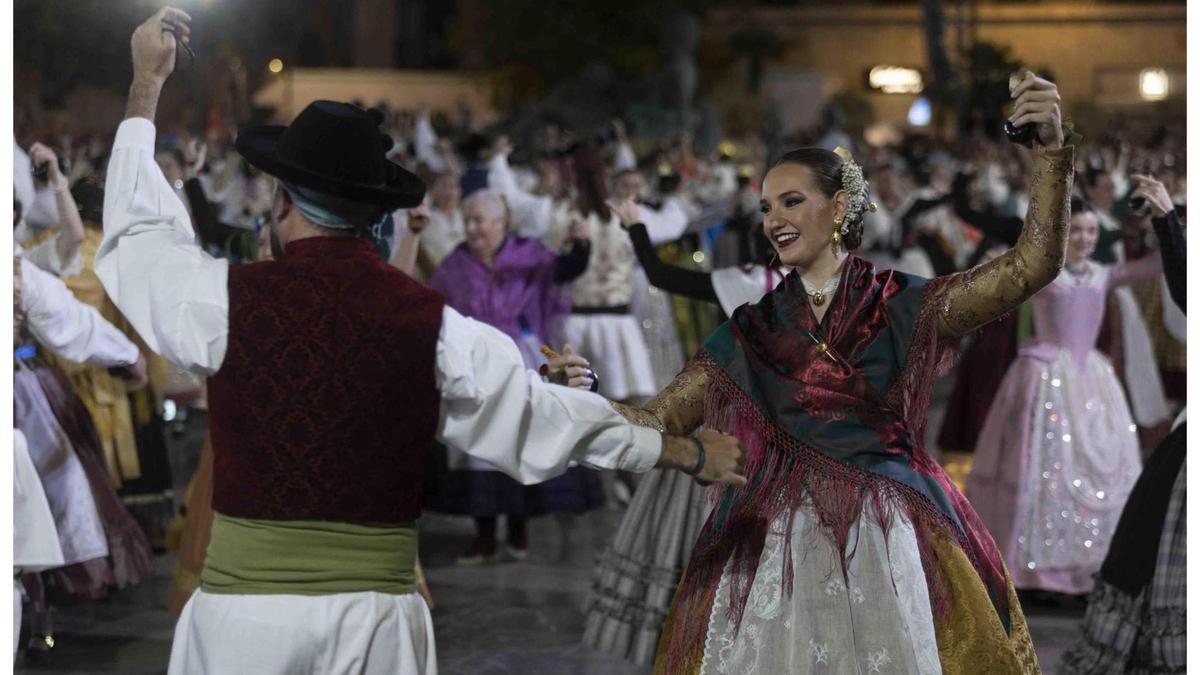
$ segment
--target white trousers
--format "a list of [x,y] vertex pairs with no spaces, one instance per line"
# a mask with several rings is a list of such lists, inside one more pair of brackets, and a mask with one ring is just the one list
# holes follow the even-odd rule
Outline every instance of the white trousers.
[[237,595],[211,594],[198,590],[186,605],[176,627],[168,673],[172,675],[352,675],[436,675],[437,666],[432,619],[424,600],[416,594],[395,595],[367,592],[312,596],[290,595]]

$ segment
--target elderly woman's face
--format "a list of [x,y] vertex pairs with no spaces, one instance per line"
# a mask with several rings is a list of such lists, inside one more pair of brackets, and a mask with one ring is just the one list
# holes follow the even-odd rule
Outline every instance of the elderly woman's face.
[[473,255],[481,260],[490,262],[498,251],[507,233],[507,220],[503,204],[492,198],[481,198],[477,199],[469,199],[465,202],[463,211],[464,231],[468,248]]

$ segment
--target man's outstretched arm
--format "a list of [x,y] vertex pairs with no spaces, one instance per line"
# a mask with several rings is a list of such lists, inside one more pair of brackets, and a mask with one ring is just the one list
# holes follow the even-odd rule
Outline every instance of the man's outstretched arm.
[[153,351],[184,367],[202,373],[216,372],[224,358],[228,328],[227,262],[207,256],[196,242],[187,210],[167,182],[154,159],[155,129],[153,121],[159,93],[174,64],[175,36],[163,30],[163,20],[186,26],[186,14],[166,7],[136,29],[131,43],[134,71],[126,118],[118,129],[107,173],[104,209],[104,238],[96,255],[95,270],[110,297]]
[[[694,440],[667,435],[651,428],[631,424],[602,397],[587,392],[543,382],[536,372],[527,369],[514,342],[496,329],[464,317],[446,307],[437,348],[437,382],[441,397],[441,417],[438,429],[438,440],[485,461],[528,485],[563,474],[572,460],[596,468],[644,472],[656,467],[690,471],[698,465],[700,451]],[[701,436],[706,452],[700,479],[739,485],[745,482],[741,475],[742,453],[735,439],[709,430]]]

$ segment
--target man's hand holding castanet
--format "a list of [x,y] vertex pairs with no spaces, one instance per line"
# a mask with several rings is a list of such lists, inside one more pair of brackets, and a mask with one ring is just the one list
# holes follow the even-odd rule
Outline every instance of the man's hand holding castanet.
[[173,29],[177,28],[184,41],[190,40],[190,16],[181,10],[170,7],[165,7],[144,22],[135,30],[131,39],[131,47],[135,80],[164,82],[174,70],[177,46]]
[[131,39],[131,50],[134,76],[127,105],[126,118],[142,117],[153,121],[161,88],[175,68],[176,52],[178,48],[176,34],[185,42],[190,40],[190,16],[181,10],[170,7],[164,7],[136,28]]

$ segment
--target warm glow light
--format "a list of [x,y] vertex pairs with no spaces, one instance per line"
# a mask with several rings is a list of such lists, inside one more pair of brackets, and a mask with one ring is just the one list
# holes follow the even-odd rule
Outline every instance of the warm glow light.
[[880,65],[872,68],[868,75],[868,83],[871,88],[880,90],[884,93],[898,93],[911,94],[920,93],[923,89],[923,79],[920,70],[904,67]]
[[278,58],[274,58],[269,62],[268,67],[269,71],[276,74],[280,73],[283,69],[284,65],[282,60]]
[[1169,93],[1169,79],[1165,70],[1161,69],[1143,69],[1140,74],[1140,91],[1143,99],[1153,101],[1166,99]]

